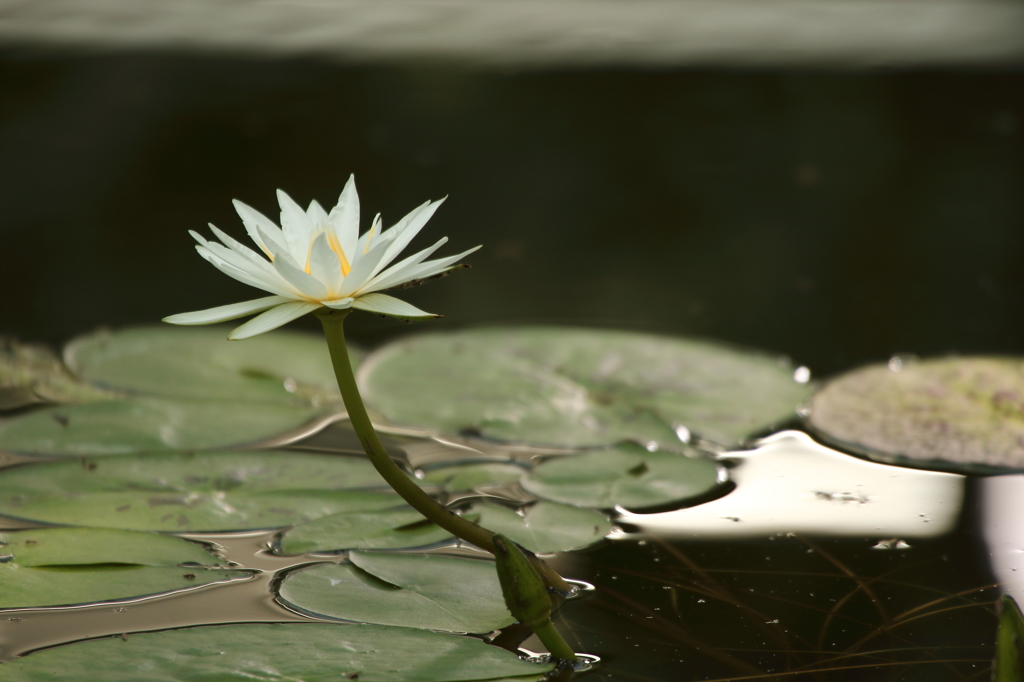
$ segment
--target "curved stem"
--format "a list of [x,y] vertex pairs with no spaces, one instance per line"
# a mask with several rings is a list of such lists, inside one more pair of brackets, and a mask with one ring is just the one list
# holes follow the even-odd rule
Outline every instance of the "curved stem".
[[533,624],[534,632],[542,642],[548,649],[552,657],[563,664],[574,665],[578,660],[576,654],[568,645],[549,619],[540,624]]
[[493,554],[495,550],[493,533],[452,512],[425,493],[388,455],[368,416],[356,384],[349,357],[343,329],[343,322],[349,311],[320,310],[317,315],[322,321],[333,365],[341,394],[351,423],[370,461],[385,480],[407,503],[428,519],[454,535]]

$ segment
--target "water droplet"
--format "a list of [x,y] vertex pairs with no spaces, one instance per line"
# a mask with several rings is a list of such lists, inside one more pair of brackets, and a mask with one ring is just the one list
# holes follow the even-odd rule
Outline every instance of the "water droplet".
[[697,600],[697,603],[706,603],[706,600],[702,598]]
[[911,548],[911,545],[902,539],[894,538],[880,540],[871,548],[874,549],[883,550],[906,549]]
[[793,376],[795,382],[802,384],[806,384],[811,378],[811,372],[809,368],[805,366],[800,366],[795,369]]
[[5,554],[7,555],[0,555],[0,563],[4,563],[11,562],[14,558],[14,556],[9,554]]
[[644,447],[649,452],[654,452],[658,450],[658,443],[652,440],[647,442]]
[[289,377],[289,378],[284,379],[283,384],[285,390],[290,393],[295,393],[298,387],[298,385],[295,379]]
[[684,425],[679,425],[675,426],[674,430],[676,435],[680,442],[685,443],[689,443],[692,437],[690,430]]
[[647,545],[647,541],[645,540],[641,540],[637,542],[639,546],[645,546]]

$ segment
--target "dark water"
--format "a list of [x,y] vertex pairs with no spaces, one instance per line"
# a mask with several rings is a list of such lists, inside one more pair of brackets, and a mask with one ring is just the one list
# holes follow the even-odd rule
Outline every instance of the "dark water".
[[[129,53],[87,56],[7,50],[0,63],[0,332],[55,343],[96,326],[152,322],[165,315],[253,298],[251,290],[222,276],[194,253],[186,229],[204,230],[208,220],[244,239],[229,199],[238,198],[274,216],[273,189],[281,187],[298,200],[332,203],[350,172],[356,172],[365,213],[381,211],[390,222],[428,198],[450,197],[421,239],[451,236],[450,253],[482,242],[471,271],[408,293],[412,303],[447,316],[435,328],[494,322],[559,322],[703,335],[786,353],[820,377],[895,353],[1022,353],[1024,338],[1024,71],[897,72],[630,70],[499,72],[430,64],[407,68]],[[578,649],[602,655],[603,665],[582,680],[987,680],[995,629],[992,547],[982,533],[983,482],[970,482],[953,528],[937,537],[906,540],[910,548],[871,549],[887,535],[763,534],[756,538],[664,537],[627,528],[614,542],[558,560],[561,571],[599,588],[563,609],[560,626]],[[270,601],[266,575],[247,584],[218,587],[152,603],[17,615],[1,624],[8,653],[87,636],[206,622],[294,618]],[[372,344],[407,330],[391,322],[353,316],[352,335]],[[277,570],[279,561],[256,554],[263,538],[223,539],[247,567]]]

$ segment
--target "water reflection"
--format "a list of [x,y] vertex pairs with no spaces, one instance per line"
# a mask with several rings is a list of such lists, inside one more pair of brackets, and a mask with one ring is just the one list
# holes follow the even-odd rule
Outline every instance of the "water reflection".
[[784,431],[759,441],[753,450],[726,453],[723,457],[736,462],[729,475],[738,487],[729,495],[695,507],[654,514],[639,514],[620,509],[619,521],[628,529],[665,538],[729,538],[766,537],[777,534],[796,533],[807,535],[898,537],[936,537],[949,532],[956,523],[963,505],[964,476],[956,474],[911,469],[866,461],[839,452],[813,441],[806,433]]

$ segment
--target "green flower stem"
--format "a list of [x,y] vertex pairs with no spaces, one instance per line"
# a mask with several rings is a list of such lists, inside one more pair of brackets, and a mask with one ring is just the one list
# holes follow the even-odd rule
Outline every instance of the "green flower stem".
[[[322,322],[338,384],[350,421],[370,461],[385,480],[407,503],[432,522],[456,536],[494,555],[495,551],[493,533],[455,514],[432,498],[410,479],[389,457],[367,414],[353,374],[344,336],[343,323],[349,310],[321,310],[316,313]],[[571,593],[574,588],[544,562],[529,551],[527,556],[553,593],[552,598],[556,600]]]
[[369,418],[357,387],[350,361],[344,336],[343,323],[348,311],[330,311],[322,310],[316,314],[322,321],[332,361],[339,387],[350,421],[370,461],[385,480],[407,503],[432,522],[456,536],[493,554],[495,550],[492,533],[452,512],[429,496],[398,467],[387,453]]
[[575,665],[578,661],[576,654],[553,625],[550,618],[540,623],[532,625],[534,632],[537,636],[548,649],[553,659],[564,665]]

